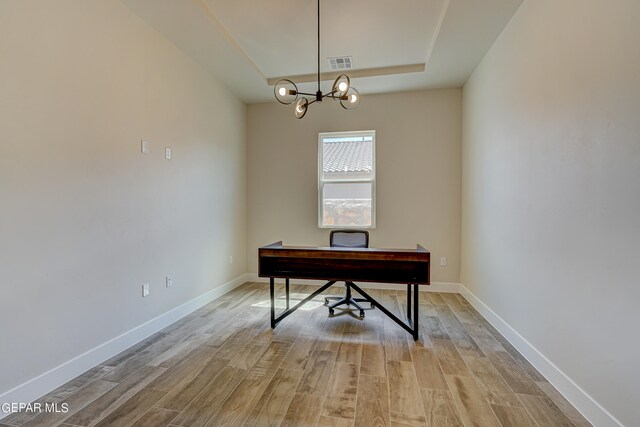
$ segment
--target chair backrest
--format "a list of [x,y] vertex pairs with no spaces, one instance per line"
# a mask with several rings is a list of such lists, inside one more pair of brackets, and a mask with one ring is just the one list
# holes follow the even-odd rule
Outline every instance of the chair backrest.
[[369,244],[369,233],[365,230],[332,230],[330,234],[330,247],[343,247],[364,248],[368,248]]

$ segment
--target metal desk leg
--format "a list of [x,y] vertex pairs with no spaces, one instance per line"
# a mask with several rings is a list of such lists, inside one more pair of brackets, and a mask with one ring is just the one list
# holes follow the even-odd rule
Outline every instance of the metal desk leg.
[[290,286],[289,278],[286,278],[285,284],[286,294],[286,309],[288,310],[290,307],[290,301],[289,284]]
[[419,285],[414,284],[414,303],[413,336],[414,340],[418,341],[419,335]]
[[412,315],[411,310],[411,285],[409,284],[407,284],[407,319],[410,320],[411,320]]
[[271,329],[275,328],[276,324],[275,319],[275,288],[274,279],[272,276],[270,279],[270,289],[271,311]]

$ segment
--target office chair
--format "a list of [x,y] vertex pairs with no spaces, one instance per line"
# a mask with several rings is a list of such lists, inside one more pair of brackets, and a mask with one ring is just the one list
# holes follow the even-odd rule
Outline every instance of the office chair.
[[[363,230],[333,230],[330,234],[330,247],[358,248],[368,248],[369,244],[369,235],[367,231]],[[345,281],[346,293],[345,297],[337,296],[329,296],[325,297],[325,305],[328,306],[330,315],[334,315],[334,308],[341,305],[354,306],[360,311],[360,317],[364,317],[364,308],[358,303],[369,301],[364,298],[353,298],[351,286],[353,282]],[[336,301],[330,305],[330,301]]]

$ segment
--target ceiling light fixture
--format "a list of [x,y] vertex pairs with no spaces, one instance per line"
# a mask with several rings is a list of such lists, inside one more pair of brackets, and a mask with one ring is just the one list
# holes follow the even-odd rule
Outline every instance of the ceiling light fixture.
[[[318,25],[317,30],[317,60],[317,91],[315,94],[299,92],[295,83],[288,79],[282,79],[277,82],[274,87],[274,93],[277,100],[281,103],[287,105],[295,103],[294,113],[296,118],[300,119],[304,117],[310,105],[316,102],[322,102],[323,98],[328,98],[339,101],[342,107],[348,110],[354,110],[360,105],[361,97],[358,91],[351,86],[350,78],[345,74],[340,74],[336,79],[333,84],[331,92],[323,94],[320,88],[320,0],[317,1],[317,21]],[[306,96],[314,97],[311,101]]]

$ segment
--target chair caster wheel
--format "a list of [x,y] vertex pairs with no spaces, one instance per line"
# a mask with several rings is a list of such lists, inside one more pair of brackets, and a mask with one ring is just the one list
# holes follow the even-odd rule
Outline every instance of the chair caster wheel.
[[360,318],[364,318],[365,314],[364,310],[360,310]]
[[326,298],[325,297],[324,304],[327,305],[329,304],[329,300]]
[[332,316],[334,315],[334,309],[330,308],[329,311],[329,315]]

